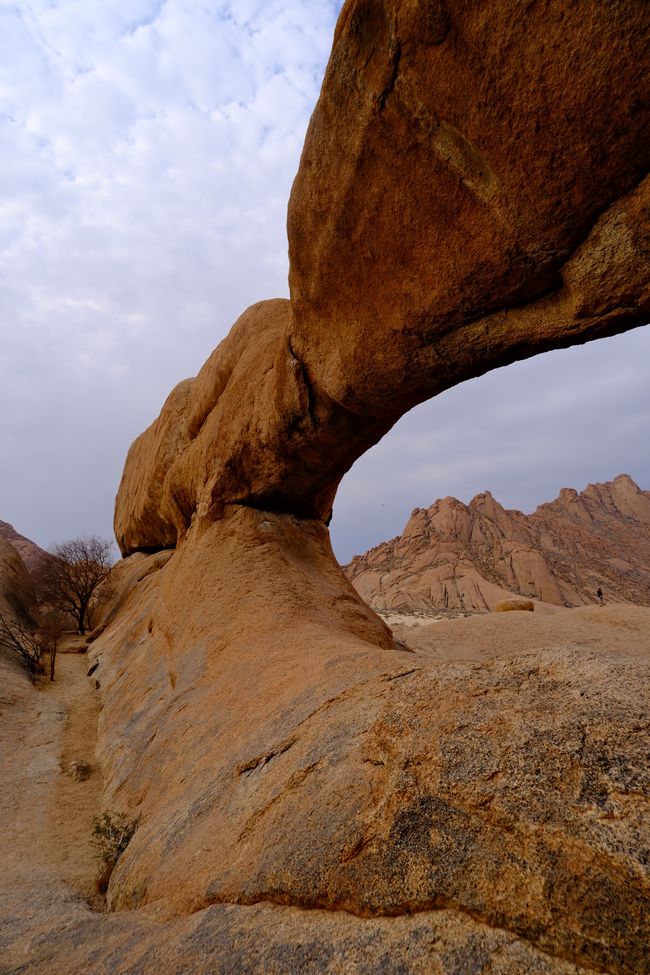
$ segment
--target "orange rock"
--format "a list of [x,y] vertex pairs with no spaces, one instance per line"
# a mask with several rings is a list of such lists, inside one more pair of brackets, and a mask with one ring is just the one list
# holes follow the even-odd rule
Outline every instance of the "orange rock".
[[493,612],[498,613],[517,611],[526,611],[533,612],[535,608],[534,603],[530,600],[512,598],[510,599],[502,600],[496,603],[493,608]]
[[[331,567],[327,535],[322,525],[238,507],[201,531],[195,527],[165,566],[139,582],[106,632],[92,646],[103,698],[100,756],[107,778],[106,806],[140,816],[140,826],[112,876],[108,895],[113,909],[155,911],[159,920],[222,905],[270,903],[367,919],[418,913],[428,929],[431,906],[447,904],[462,931],[476,923],[499,928],[549,955],[549,972],[559,972],[560,958],[618,974],[642,970],[647,963],[645,917],[650,906],[650,889],[637,864],[649,832],[644,813],[649,785],[644,736],[631,732],[643,722],[648,657],[635,648],[648,633],[647,610],[619,620],[623,650],[602,643],[567,647],[560,634],[542,650],[449,661],[396,652],[369,612],[343,591]],[[473,624],[476,647],[488,615],[446,624]],[[610,625],[617,619],[612,606],[605,611]],[[429,966],[439,957],[433,945]]]
[[566,2],[522,8],[515,0],[490,0],[478,6],[449,0],[430,7],[391,0],[348,0],[342,11],[321,96],[310,125],[288,213],[291,302],[265,302],[248,309],[200,373],[185,414],[172,422],[173,435],[151,427],[129,458],[116,508],[116,528],[123,552],[164,547],[187,530],[196,510],[218,518],[224,504],[241,503],[327,521],[338,483],[351,464],[412,406],[463,380],[538,352],[607,335],[647,322],[650,312],[650,287],[647,274],[650,133],[643,105],[647,74],[645,45],[650,14],[642,0],[584,6]]

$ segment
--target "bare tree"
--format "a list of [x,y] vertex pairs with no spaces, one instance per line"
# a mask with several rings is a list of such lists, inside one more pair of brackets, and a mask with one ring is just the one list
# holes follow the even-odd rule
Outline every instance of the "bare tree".
[[31,678],[35,680],[42,671],[41,657],[44,649],[43,644],[38,638],[30,627],[18,617],[11,617],[0,612],[0,644],[12,653],[17,654]]
[[48,558],[44,558],[34,573],[38,601],[72,618],[79,633],[83,635],[92,625],[92,611],[101,591],[106,592],[112,564],[112,542],[94,535],[78,537],[53,547]]
[[49,665],[50,681],[54,681],[57,651],[64,629],[64,623],[62,615],[54,610],[44,614],[41,608],[37,618],[38,628],[35,634],[35,639],[41,645],[42,651],[49,653]]

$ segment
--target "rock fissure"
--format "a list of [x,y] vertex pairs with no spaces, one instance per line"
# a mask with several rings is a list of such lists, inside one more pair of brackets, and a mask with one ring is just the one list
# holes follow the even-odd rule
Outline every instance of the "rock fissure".
[[399,68],[402,51],[402,47],[399,39],[392,39],[390,47],[390,59],[389,76],[383,88],[376,98],[376,102],[379,113],[383,112],[386,105],[387,100],[392,93],[395,87],[399,73]]
[[607,975],[611,975],[611,970],[584,960],[578,953],[553,951],[516,928],[493,922],[479,914],[462,906],[454,901],[441,896],[422,903],[406,905],[390,913],[367,913],[356,910],[347,903],[340,903],[323,899],[310,902],[294,898],[290,895],[276,892],[264,892],[249,898],[244,897],[233,900],[211,900],[209,906],[226,905],[245,907],[253,907],[260,904],[268,904],[307,912],[324,911],[330,913],[349,914],[358,921],[371,923],[380,919],[385,920],[404,918],[403,917],[447,911],[466,917],[488,929],[501,932],[513,938],[522,939],[548,958],[566,961],[576,965],[582,970]]
[[293,738],[279,745],[277,749],[254,758],[237,766],[236,771],[238,775],[250,775],[254,772],[262,768],[275,758],[284,754],[295,744],[297,739]]

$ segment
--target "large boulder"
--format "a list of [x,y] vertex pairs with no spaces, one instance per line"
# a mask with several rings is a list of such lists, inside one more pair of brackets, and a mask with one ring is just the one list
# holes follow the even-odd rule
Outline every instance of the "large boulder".
[[[100,726],[101,756],[107,776],[106,806],[140,814],[140,826],[111,879],[109,896],[112,909],[143,909],[164,917],[185,915],[218,904],[270,903],[370,918],[407,916],[447,908],[468,934],[475,923],[503,930],[553,957],[549,972],[561,971],[560,959],[611,973],[643,971],[650,962],[645,930],[650,894],[644,851],[650,839],[645,813],[650,785],[643,728],[647,710],[648,610],[618,609],[619,643],[610,652],[596,625],[573,647],[557,625],[544,650],[506,652],[446,661],[431,655],[398,653],[338,590],[322,527],[240,507],[200,534],[195,530],[168,563],[133,590],[123,613],[94,645],[103,698]],[[471,620],[477,647],[488,616]],[[500,642],[511,639],[506,619]],[[467,956],[457,971],[468,973]]]

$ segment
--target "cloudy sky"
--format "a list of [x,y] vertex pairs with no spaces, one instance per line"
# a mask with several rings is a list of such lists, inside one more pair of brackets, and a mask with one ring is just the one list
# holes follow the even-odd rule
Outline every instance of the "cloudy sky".
[[[83,532],[111,535],[113,501],[128,444],[152,421],[171,387],[197,370],[240,313],[255,300],[287,295],[286,205],[309,115],[317,96],[340,2],[336,0],[59,0],[0,0],[0,455],[0,517],[44,546]],[[506,505],[530,510],[566,485],[580,488],[626,470],[645,488],[650,488],[649,328],[518,364],[449,391],[411,413],[347,475],[338,497],[331,533],[340,560],[400,532],[411,509],[450,493],[464,500],[487,488]]]

